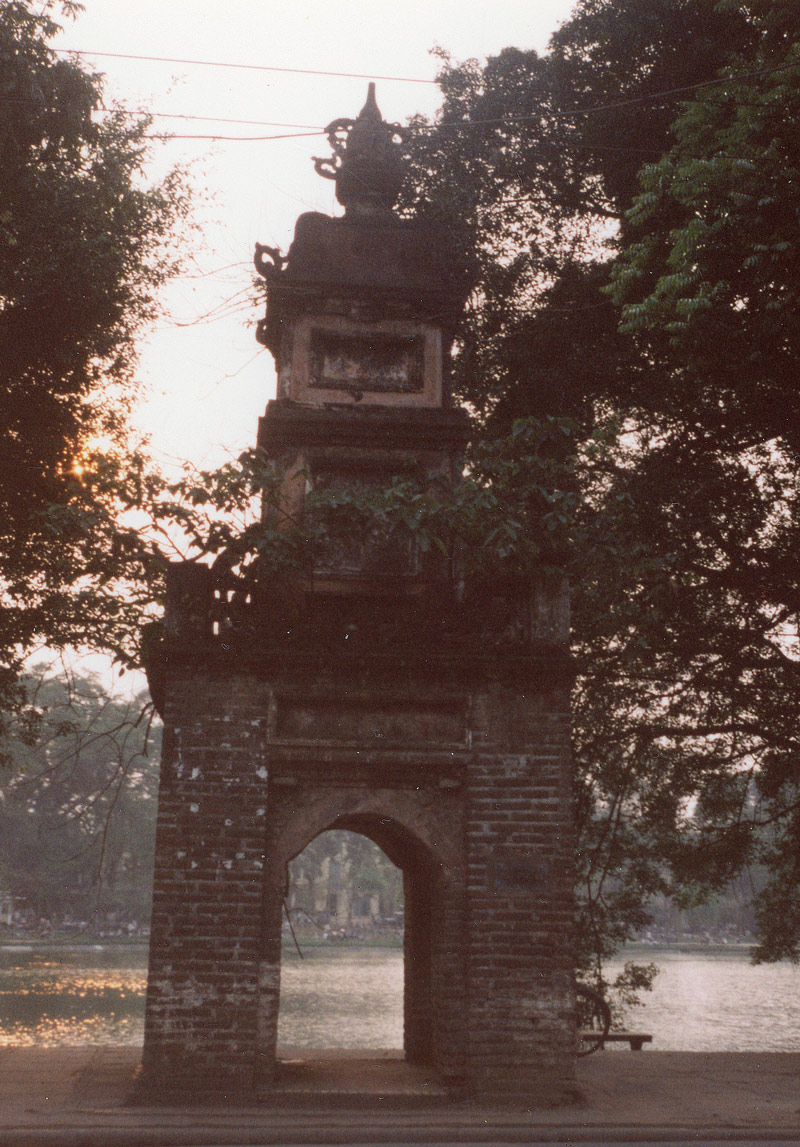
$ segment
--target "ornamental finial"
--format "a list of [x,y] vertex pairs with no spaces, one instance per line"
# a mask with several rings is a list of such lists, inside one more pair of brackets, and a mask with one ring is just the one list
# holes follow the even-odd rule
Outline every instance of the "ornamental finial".
[[336,197],[345,208],[346,215],[378,215],[390,212],[398,195],[402,180],[402,161],[399,144],[404,137],[403,129],[398,125],[384,122],[375,98],[375,84],[370,82],[366,103],[355,120],[342,118],[332,121],[325,130],[334,155],[329,158],[314,158],[315,169],[319,175],[336,181]]

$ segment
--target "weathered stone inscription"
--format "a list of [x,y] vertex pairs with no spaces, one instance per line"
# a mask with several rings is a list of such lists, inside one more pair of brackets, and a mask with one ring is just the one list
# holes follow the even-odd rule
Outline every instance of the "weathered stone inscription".
[[356,336],[328,330],[314,329],[311,333],[310,347],[309,384],[311,388],[356,392],[408,393],[421,392],[424,380],[424,339],[422,335],[403,335],[383,333]]
[[457,703],[402,702],[395,704],[384,702],[356,702],[346,699],[312,699],[278,698],[276,734],[281,739],[316,740],[359,743],[368,747],[380,748],[395,744],[403,745],[464,744],[466,737],[464,705]]

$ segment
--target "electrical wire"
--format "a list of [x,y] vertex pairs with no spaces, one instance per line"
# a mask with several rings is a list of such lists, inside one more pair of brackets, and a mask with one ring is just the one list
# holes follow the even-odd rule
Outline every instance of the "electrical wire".
[[283,67],[215,61],[140,55],[121,53],[72,49],[53,49],[57,54],[87,56],[185,65],[261,71],[277,73],[348,78],[396,82],[436,84],[436,80],[413,77],[403,77]]
[[[616,102],[568,110],[548,108],[529,115],[510,116],[483,120],[443,121],[437,124],[417,124],[406,126],[405,131],[418,134],[438,132],[444,129],[464,130],[479,127],[494,127],[527,123],[545,118],[558,119],[589,115],[668,100],[672,97],[783,72],[800,67],[800,61],[771,68],[710,79],[693,84],[643,95]],[[304,138],[324,134],[324,129],[306,125],[173,113],[120,108],[124,114],[220,123],[297,128],[301,131],[268,135],[245,135],[239,136],[211,133],[195,134],[168,132],[151,133],[148,138],[159,140],[186,140],[252,142],[265,142],[274,140]],[[436,83],[436,80],[423,80],[410,77],[383,76],[304,69],[281,68],[268,66],[101,52],[86,52],[78,50],[54,49],[60,55],[90,55],[103,57],[204,66],[326,76],[406,82]],[[591,150],[613,150],[609,147],[582,145]],[[6,97],[2,102],[21,102],[17,99]]]
[[147,134],[146,138],[159,141],[182,140],[225,141],[252,142],[262,142],[275,140],[309,138],[326,134],[323,128],[299,133],[285,133],[262,136],[252,135],[240,136],[213,134],[190,134],[163,132]]
[[152,111],[146,108],[132,109],[127,109],[123,107],[116,107],[109,109],[100,109],[107,114],[113,114],[117,112],[127,116],[137,116],[145,118],[174,119],[189,121],[212,122],[250,126],[286,128],[314,131],[321,130],[315,125],[244,119],[215,116],[206,116],[194,114],[172,113]]
[[[247,64],[218,61],[199,60],[70,49],[54,49],[55,54],[125,59],[152,62],[177,63],[187,65],[263,71],[282,73],[400,82],[437,84],[438,80],[432,80],[410,77],[388,76]],[[625,100],[583,108],[560,111],[549,110],[545,114],[561,117],[585,115],[647,103],[708,88],[779,73],[800,67],[800,59],[788,64],[725,76],[719,76],[693,84],[642,95]],[[467,122],[491,124],[505,121],[499,120]],[[533,116],[512,118],[519,119],[535,119],[540,117],[541,112]],[[453,122],[452,126],[466,126]],[[452,125],[440,123],[439,127]]]

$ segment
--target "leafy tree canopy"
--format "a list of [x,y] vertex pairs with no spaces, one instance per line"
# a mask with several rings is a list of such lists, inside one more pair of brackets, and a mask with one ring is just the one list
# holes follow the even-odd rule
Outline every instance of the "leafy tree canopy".
[[752,34],[729,59],[717,82],[686,101],[675,124],[673,147],[641,172],[641,191],[629,213],[625,242],[612,272],[612,295],[622,306],[622,330],[651,367],[656,386],[628,390],[628,408],[644,431],[632,494],[653,530],[651,544],[670,551],[672,616],[658,624],[650,665],[660,653],[674,683],[662,708],[673,713],[669,726],[689,761],[702,757],[714,766],[698,802],[698,814],[708,831],[698,844],[691,877],[699,887],[735,870],[743,859],[766,858],[772,878],[759,899],[760,957],[797,957],[800,951],[799,856],[798,679],[797,617],[800,600],[797,371],[800,348],[794,251],[800,211],[796,127],[800,96],[800,17],[794,4],[724,4],[718,9],[746,15]]
[[[407,208],[460,221],[455,235],[477,268],[476,284],[456,349],[456,390],[473,407],[486,436],[506,431],[515,418],[555,412],[574,421],[579,530],[572,558],[575,651],[579,670],[575,707],[579,791],[581,935],[587,952],[607,953],[644,920],[651,895],[670,891],[691,902],[722,886],[746,862],[767,858],[775,878],[761,900],[762,956],[796,955],[800,947],[797,718],[798,506],[795,282],[798,18],[796,4],[701,0],[582,0],[543,56],[508,49],[485,65],[442,63],[443,112],[434,123],[416,121],[415,180]],[[596,434],[611,448],[583,454]]]
[[623,331],[634,336],[665,367],[664,383],[642,402],[660,412],[678,408],[683,419],[700,424],[719,446],[730,448],[776,440],[796,458],[800,447],[800,399],[797,386],[800,349],[800,325],[795,241],[800,213],[800,145],[796,128],[800,105],[800,14],[795,5],[752,5],[758,38],[750,48],[733,54],[723,73],[724,81],[686,103],[674,127],[675,143],[658,162],[643,167],[640,192],[629,214],[629,239],[613,271],[614,297],[623,304]]
[[598,403],[640,381],[644,367],[628,340],[618,337],[618,311],[602,292],[620,227],[638,189],[636,173],[644,161],[657,159],[671,144],[669,129],[688,87],[712,79],[733,50],[755,34],[741,11],[723,11],[706,0],[584,0],[553,38],[547,55],[507,48],[481,68],[475,60],[458,64],[444,56],[440,78],[444,103],[435,121],[413,120],[412,176],[407,191],[407,208],[448,225],[478,278],[460,334],[456,362],[456,390],[479,414],[489,430],[506,431],[515,417],[545,414],[591,421]]
[[0,789],[0,885],[13,895],[22,914],[31,926],[41,921],[54,928],[65,922],[91,928],[111,913],[126,921],[146,924],[149,916],[155,825],[157,770],[154,763],[160,740],[160,727],[150,728],[152,708],[144,707],[142,698],[124,701],[108,697],[90,676],[51,676],[40,666],[23,681],[38,713],[35,740],[13,720],[2,745],[14,766]]
[[0,429],[4,443],[0,459],[0,684],[12,689],[20,654],[33,643],[78,643],[90,632],[96,644],[118,645],[118,618],[125,606],[91,594],[114,578],[126,540],[114,524],[128,497],[118,504],[105,475],[92,485],[79,480],[93,450],[109,455],[117,469],[135,476],[136,468],[126,456],[127,414],[135,395],[136,340],[156,313],[158,290],[176,266],[175,238],[186,221],[187,197],[182,173],[174,171],[152,187],[145,180],[148,121],[104,105],[102,80],[75,60],[58,58],[49,43],[59,30],[53,17],[58,8],[69,17],[77,5],[7,0],[0,8]]

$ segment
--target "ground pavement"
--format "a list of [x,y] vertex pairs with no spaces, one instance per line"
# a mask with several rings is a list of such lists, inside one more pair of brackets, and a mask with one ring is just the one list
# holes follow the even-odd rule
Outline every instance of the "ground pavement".
[[570,1106],[551,1109],[497,1108],[444,1101],[420,1069],[411,1069],[390,1052],[342,1053],[335,1059],[297,1050],[288,1054],[277,1101],[247,1108],[132,1107],[126,1104],[139,1062],[139,1048],[0,1048],[0,1147],[177,1147],[222,1144],[447,1144],[663,1142],[800,1142],[800,1053],[690,1053],[608,1050],[578,1061],[578,1099]]

